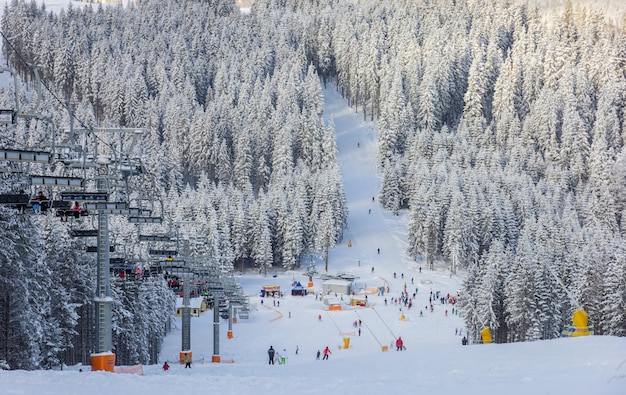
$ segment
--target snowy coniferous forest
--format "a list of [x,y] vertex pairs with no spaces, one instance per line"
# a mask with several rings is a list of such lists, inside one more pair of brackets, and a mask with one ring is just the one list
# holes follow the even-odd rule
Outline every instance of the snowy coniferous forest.
[[[156,178],[154,193],[170,216],[169,223],[196,222],[199,227],[177,229],[203,241],[191,254],[213,256],[223,268],[292,268],[339,241],[348,213],[337,163],[333,125],[322,122],[322,88],[335,86],[363,117],[377,121],[379,136],[380,201],[389,211],[408,210],[410,217],[408,252],[418,260],[444,259],[452,268],[467,268],[468,276],[459,301],[470,335],[477,340],[479,329],[488,324],[498,343],[556,338],[577,307],[585,307],[597,334],[626,335],[626,249],[623,238],[626,171],[624,109],[626,102],[626,31],[606,23],[602,15],[567,4],[563,14],[549,18],[532,8],[496,1],[447,0],[343,1],[256,0],[249,14],[240,14],[230,1],[145,1],[125,7],[81,6],[53,14],[29,2],[13,1],[5,10],[2,23],[5,57],[27,85],[33,80],[32,64],[36,64],[49,92],[44,92],[43,110],[54,122],[21,121],[0,136],[3,147],[44,147],[54,126],[71,123],[65,107],[71,101],[77,119],[86,126],[143,128],[148,131],[135,151]],[[0,355],[18,369],[87,361],[92,343],[93,258],[66,231],[69,225],[49,216],[16,216],[13,210],[0,208],[1,243],[7,247],[0,252]],[[174,299],[161,277],[138,283],[114,281],[114,345],[119,364],[154,363]],[[127,257],[143,257],[135,229],[120,219],[111,230]],[[15,180],[5,175],[4,191],[15,189]],[[11,107],[11,90],[7,88],[1,105]],[[40,168],[41,172],[58,173],[60,168]]]

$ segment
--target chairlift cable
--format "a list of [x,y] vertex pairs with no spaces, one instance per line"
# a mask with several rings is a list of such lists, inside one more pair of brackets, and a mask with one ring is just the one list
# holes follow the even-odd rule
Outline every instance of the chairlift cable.
[[[70,114],[70,118],[75,120],[79,123],[81,127],[89,131],[88,134],[92,134],[95,139],[100,141],[101,143],[110,148],[112,152],[116,152],[113,146],[105,141],[96,134],[94,128],[87,126],[86,123],[77,117],[76,117],[67,104],[66,104],[53,92],[43,80],[39,79],[39,82],[58,103]],[[31,65],[11,43],[2,30],[0,30],[0,36],[2,37],[9,47],[23,63],[35,73],[37,73],[36,69]],[[17,91],[17,85],[13,88]],[[42,119],[46,119],[43,116]]]

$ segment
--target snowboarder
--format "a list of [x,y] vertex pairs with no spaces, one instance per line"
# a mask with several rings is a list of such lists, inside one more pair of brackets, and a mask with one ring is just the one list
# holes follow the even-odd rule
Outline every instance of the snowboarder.
[[466,337],[464,336],[462,339],[462,345],[467,345],[468,343],[468,341]]
[[322,351],[318,350],[316,356],[316,360],[319,360],[320,358],[321,352]]
[[332,353],[329,348],[327,345],[323,352],[324,356],[323,355],[323,360],[327,360],[329,356],[329,354],[333,354]]
[[274,364],[274,361],[275,351],[271,345],[270,348],[268,350],[269,361],[268,364]]
[[380,248],[378,248],[377,251],[378,254],[380,254]]
[[318,314],[318,320],[321,321],[322,319],[322,318],[321,314]]
[[164,371],[168,371],[169,369],[169,363],[168,365],[167,361],[165,361],[162,367],[162,368]]
[[396,339],[396,347],[397,351],[404,350],[405,348],[403,344],[403,339],[402,341],[401,337],[398,337],[397,341]]
[[189,353],[185,353],[184,361],[185,363],[185,368],[191,368],[191,355],[190,357]]
[[286,364],[287,353],[286,349],[283,349],[283,354],[280,355],[280,364],[282,364],[282,365]]
[[361,336],[361,328],[358,328],[358,336]]

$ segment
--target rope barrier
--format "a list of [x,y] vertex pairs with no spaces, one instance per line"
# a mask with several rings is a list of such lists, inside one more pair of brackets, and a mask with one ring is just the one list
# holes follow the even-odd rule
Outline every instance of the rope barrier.
[[382,347],[383,345],[382,344],[377,338],[371,329],[367,324],[368,323],[363,321],[358,313],[359,312],[355,310],[355,312],[359,318],[360,320],[365,326],[369,331],[379,345],[380,346]]
[[326,311],[326,314],[337,329],[339,333],[342,333],[340,329],[334,320],[333,320],[328,311]]
[[372,309],[377,315],[392,335],[394,339],[397,339],[397,337],[389,327],[384,320],[380,315],[375,309],[376,308],[372,308]]

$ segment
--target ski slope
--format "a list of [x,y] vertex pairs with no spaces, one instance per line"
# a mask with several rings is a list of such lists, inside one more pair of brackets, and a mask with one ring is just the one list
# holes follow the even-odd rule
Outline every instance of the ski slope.
[[[316,295],[290,296],[293,281],[308,282],[303,270],[269,273],[267,277],[256,273],[239,273],[238,278],[251,301],[251,318],[233,323],[233,339],[227,339],[228,321],[220,320],[218,354],[224,363],[210,363],[214,352],[212,311],[191,319],[192,369],[186,369],[177,362],[182,343],[180,318],[175,321],[175,328],[164,340],[159,365],[142,366],[143,375],[90,372],[89,367],[73,366],[61,371],[0,371],[1,394],[87,394],[93,395],[130,394],[170,395],[203,392],[219,394],[377,394],[383,393],[492,394],[626,394],[626,339],[600,336],[523,343],[462,346],[459,331],[464,330],[462,318],[451,313],[452,306],[434,302],[432,313],[429,308],[430,292],[457,293],[463,273],[451,277],[447,267],[436,265],[432,271],[405,255],[406,215],[393,216],[371,200],[377,193],[379,178],[376,172],[376,131],[374,125],[366,122],[332,90],[325,90],[325,119],[335,122],[340,162],[350,212],[344,240],[329,252],[329,273],[343,272],[358,277],[356,293],[379,287],[390,287],[386,295],[368,294],[368,307],[346,307],[341,311],[327,311]],[[418,288],[413,307],[409,310],[389,302],[405,288],[411,294]],[[260,291],[264,285],[279,285],[287,295],[279,299],[265,298],[261,304]],[[271,344],[279,353],[286,351],[286,365],[268,365],[267,350]],[[407,351],[383,350],[397,336],[403,337]],[[327,361],[316,360],[316,353],[328,345],[333,353]],[[317,256],[316,262],[318,273],[324,270],[323,256]],[[360,318],[362,322],[360,337],[353,323]],[[314,277],[314,290],[321,291],[321,280]],[[171,365],[166,373],[160,367],[166,359]],[[350,339],[348,349],[344,348],[346,338]]]

